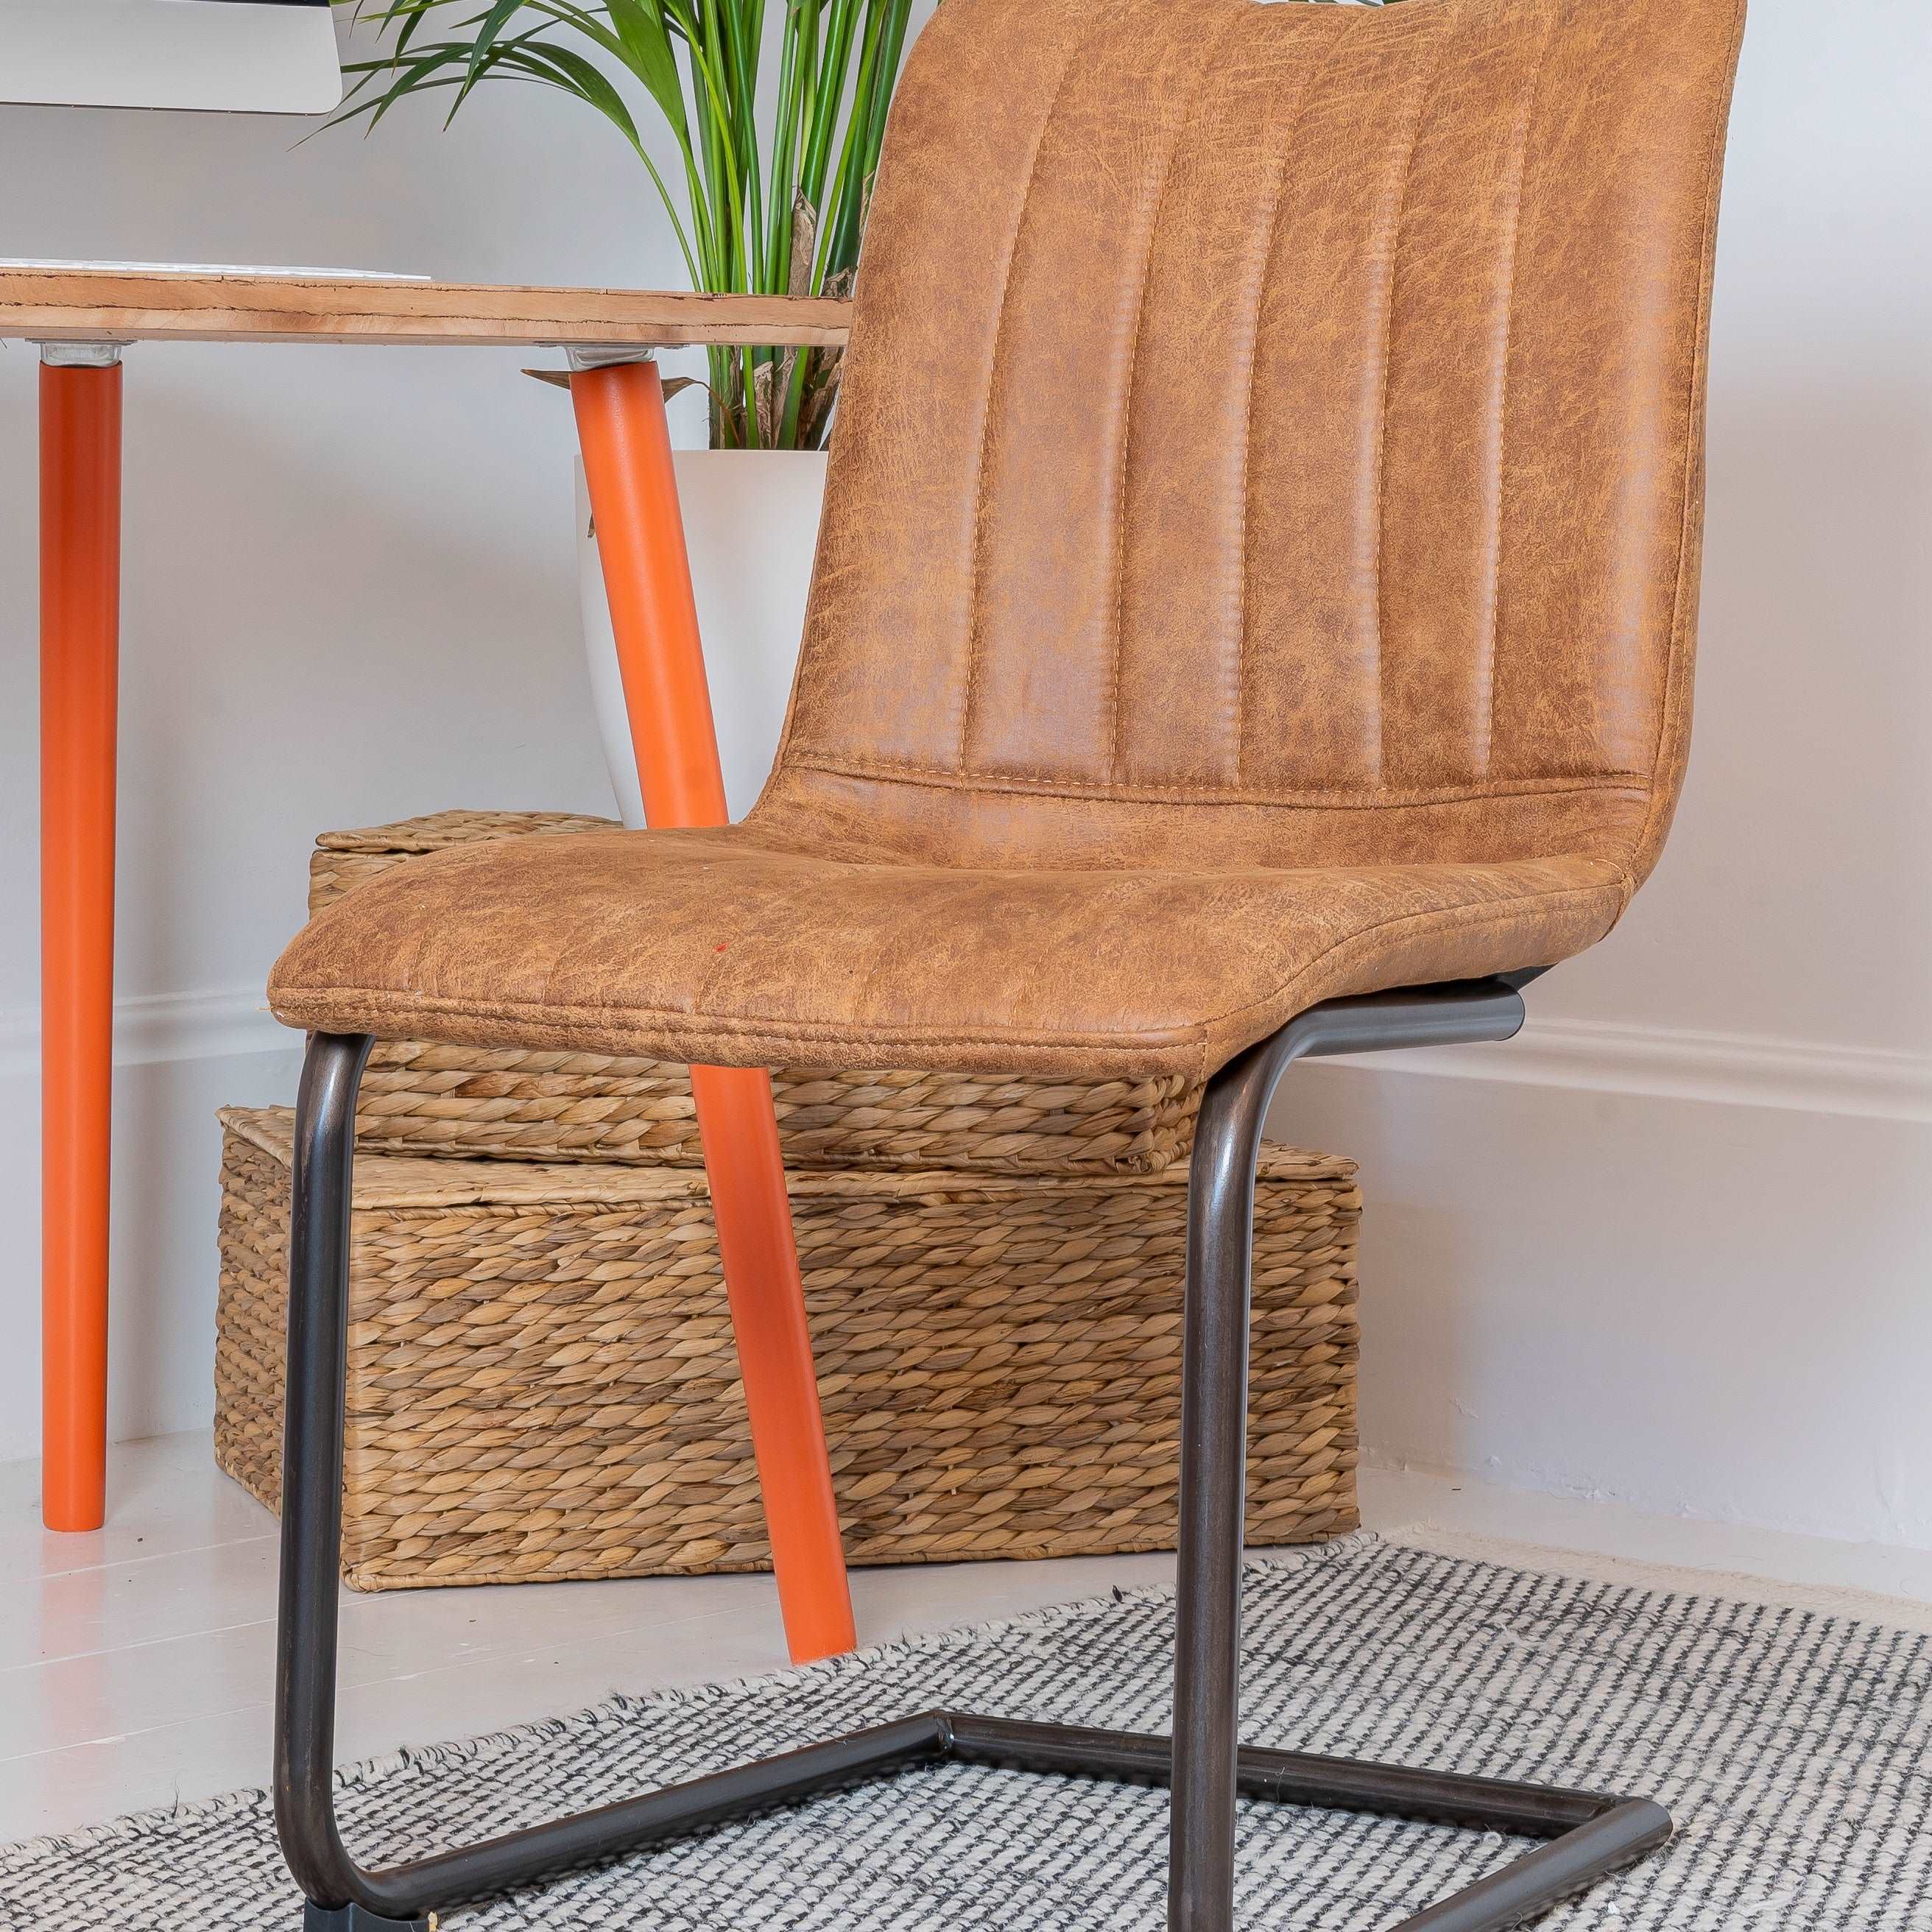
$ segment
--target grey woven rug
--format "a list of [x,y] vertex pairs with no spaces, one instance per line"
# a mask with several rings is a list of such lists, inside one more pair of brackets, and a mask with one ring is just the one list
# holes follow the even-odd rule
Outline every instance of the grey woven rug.
[[[1681,1835],[1670,1850],[1544,1921],[1554,1932],[1924,1931],[1932,1926],[1932,1638],[1847,1618],[1513,1570],[1358,1538],[1248,1572],[1244,1736],[1254,1742],[1656,1796],[1676,1812]],[[1163,1924],[1163,1793],[944,1766],[874,1785],[452,1916],[458,1929],[626,1928],[654,1932],[1151,1932]],[[935,1705],[1144,1730],[1166,1728],[1172,1598],[1164,1591],[1088,1601],[1012,1623],[922,1637],[748,1684],[613,1702],[542,1726],[392,1756],[340,1774],[346,1836],[369,1857],[393,1859]],[[57,1932],[296,1932],[300,1916],[277,1856],[266,1797],[248,1792],[0,1851],[0,1924]],[[1240,1923],[1272,1932],[1374,1932],[1522,1847],[1437,1828],[1257,1805],[1244,1809],[1240,1848]]]

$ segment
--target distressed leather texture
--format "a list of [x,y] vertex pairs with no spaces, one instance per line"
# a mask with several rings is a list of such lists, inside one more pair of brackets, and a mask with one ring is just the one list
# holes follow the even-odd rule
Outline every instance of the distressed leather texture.
[[325,910],[278,963],[271,1003],[291,1025],[468,1042],[572,1047],[725,1064],[886,1064],[1064,1074],[1207,1073],[1312,1004],[1338,994],[1555,963],[1607,932],[1658,856],[1687,754],[1702,505],[1704,366],[1716,194],[1742,0],[1404,0],[1382,9],[1215,0],[947,0],[919,40],[897,94],[871,218],[800,671],[774,777],[744,824],[714,831],[576,835],[462,848],[398,868]]

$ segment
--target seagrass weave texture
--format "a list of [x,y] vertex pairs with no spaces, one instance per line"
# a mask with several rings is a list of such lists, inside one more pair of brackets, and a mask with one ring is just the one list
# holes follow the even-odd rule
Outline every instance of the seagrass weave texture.
[[[358,1160],[350,1341],[344,1574],[364,1589],[744,1569],[769,1562],[711,1214],[700,1174],[668,1167],[467,1162],[376,1154]],[[1186,1181],[1178,1169],[1157,1176],[1058,1177],[851,1171],[795,1174],[792,1202],[847,1552],[854,1563],[1035,1557],[1173,1546]],[[1354,1526],[1357,1186],[1349,1162],[1273,1148],[1264,1153],[1256,1207],[1249,1541],[1262,1546],[1328,1538]],[[272,1505],[279,1484],[290,1117],[283,1110],[225,1111],[215,1450],[222,1467]]]
[[[1186,1156],[1200,1092],[1181,1076],[1058,1081],[982,1073],[781,1069],[773,1073],[774,1097],[786,1159],[794,1166],[870,1166],[1058,1172],[1154,1172]],[[639,1162],[696,1167],[703,1162],[689,1082],[684,1067],[647,1058],[386,1042],[375,1049],[361,1090],[356,1130],[362,1146],[464,1156]],[[556,813],[451,811],[386,826],[322,834],[310,860],[310,914],[411,856],[485,839],[614,829],[606,820]]]

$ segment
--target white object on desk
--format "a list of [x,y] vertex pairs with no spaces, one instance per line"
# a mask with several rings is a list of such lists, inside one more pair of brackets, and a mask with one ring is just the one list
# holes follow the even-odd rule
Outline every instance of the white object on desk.
[[0,99],[26,103],[320,115],[333,110],[342,98],[340,63],[329,0],[0,0]]
[[[429,281],[428,275],[380,270],[280,266],[198,264],[34,258],[0,258],[0,270],[93,272],[196,278],[216,277],[274,278],[332,280]],[[8,0],[0,0],[0,9],[8,4]]]

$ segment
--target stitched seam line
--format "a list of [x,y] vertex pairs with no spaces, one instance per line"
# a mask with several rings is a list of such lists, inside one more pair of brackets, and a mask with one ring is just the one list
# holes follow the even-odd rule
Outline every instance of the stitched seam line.
[[[1124,624],[1128,534],[1128,476],[1132,440],[1134,390],[1154,260],[1175,164],[1192,118],[1209,62],[1199,52],[1186,105],[1178,111],[1165,155],[1138,280],[1136,305],[1124,379],[1121,412],[1120,452],[1114,488],[1118,530],[1115,548],[1113,634],[1104,705],[1108,735],[1107,773],[1110,783],[1118,768],[1120,731],[1120,692],[1125,640]],[[1214,40],[1212,54],[1216,58],[1244,16],[1232,14]]]
[[[1234,783],[1238,790],[1244,781],[1247,728],[1247,659],[1250,624],[1252,461],[1258,393],[1258,350],[1267,296],[1282,234],[1280,214],[1295,151],[1300,145],[1318,64],[1311,61],[1304,65],[1294,115],[1286,136],[1265,219],[1268,238],[1256,286],[1255,308],[1249,337],[1246,401],[1244,416],[1236,622],[1237,640]],[[1324,47],[1318,68],[1325,75],[1334,58],[1333,46]]]
[[1505,468],[1509,442],[1510,373],[1515,337],[1516,290],[1520,249],[1522,206],[1528,170],[1529,138],[1540,98],[1542,77],[1556,35],[1555,15],[1546,15],[1544,35],[1517,119],[1514,136],[1514,167],[1509,219],[1509,255],[1504,294],[1504,331],[1497,418],[1488,634],[1478,664],[1486,688],[1481,710],[1483,734],[1474,765],[1478,774],[1487,774],[1492,762],[1496,728],[1498,658],[1500,640],[1500,592],[1507,500],[1504,491]]
[[1380,398],[1374,467],[1376,526],[1375,550],[1376,776],[1379,783],[1387,764],[1387,685],[1384,611],[1384,556],[1387,530],[1386,477],[1388,424],[1396,324],[1396,301],[1402,231],[1420,136],[1444,56],[1444,38],[1439,30],[1435,34],[1432,56],[1418,88],[1416,104],[1408,133],[1391,230],[1380,373]]
[[1599,791],[1620,794],[1643,791],[1648,780],[1642,772],[1618,771],[1564,778],[1532,778],[1492,784],[1431,790],[1381,787],[1339,798],[1334,791],[1246,793],[1214,786],[1168,783],[1160,787],[1081,788],[1048,774],[962,775],[949,768],[882,761],[800,757],[792,760],[791,771],[974,793],[1053,796],[1084,802],[1130,805],[1165,802],[1190,806],[1204,803],[1280,808],[1389,809],[1413,806],[1576,794]]
[[967,769],[977,680],[980,636],[980,589],[984,545],[986,485],[1000,364],[1006,332],[1011,280],[1043,150],[1081,54],[1106,30],[1106,22],[1080,38],[1066,56],[1035,140],[1001,274],[976,472],[971,562],[968,591],[968,631],[966,668],[956,770]]
[[441,996],[405,995],[382,989],[325,986],[272,994],[272,1007],[278,1015],[339,1012],[334,1002],[344,1002],[351,1011],[448,1017],[488,1022],[500,1012],[534,1013],[553,1031],[608,1034],[611,1022],[634,1019],[663,1023],[667,1030],[698,1031],[707,1035],[908,1044],[944,1043],[988,1046],[1035,1042],[1052,1046],[1102,1047],[1120,1038],[1185,1046],[1196,1037],[1200,1023],[1191,1022],[1178,1030],[1150,1029],[1135,1034],[1054,1033],[1023,1030],[953,1032],[870,1022],[818,1022],[715,1016],[636,1004],[594,1007],[554,1006],[537,1000],[499,999],[490,1007],[481,1007]]

